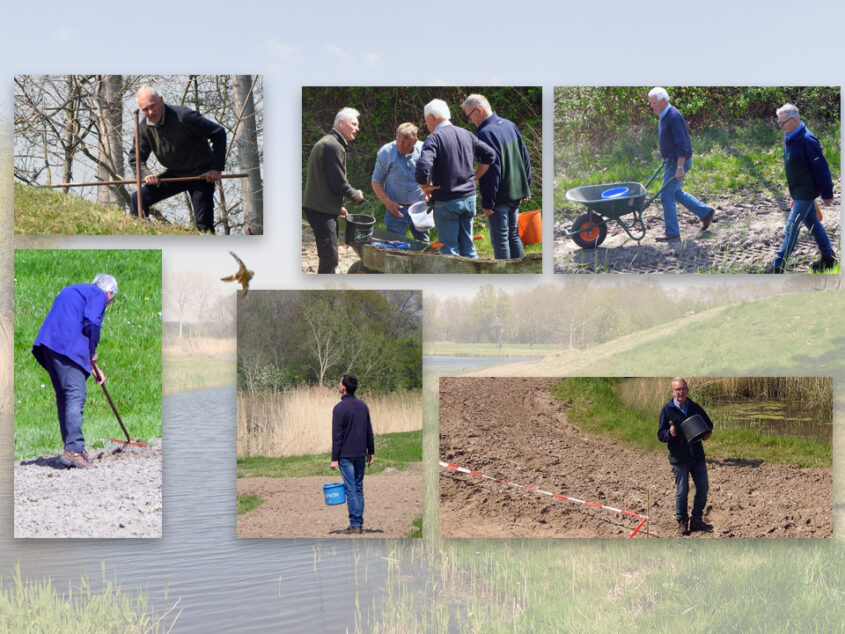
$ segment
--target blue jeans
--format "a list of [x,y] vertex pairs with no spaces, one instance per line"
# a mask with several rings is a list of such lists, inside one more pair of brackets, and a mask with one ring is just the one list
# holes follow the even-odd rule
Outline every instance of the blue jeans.
[[67,451],[80,452],[85,449],[85,442],[82,432],[83,412],[86,395],[86,384],[87,374],[81,367],[64,355],[55,352],[41,345],[41,352],[55,392],[59,424],[62,440]]
[[348,509],[350,526],[359,527],[363,525],[364,500],[363,489],[363,482],[366,465],[366,457],[358,458],[340,458],[338,464],[343,480]]
[[[679,235],[680,231],[677,216],[676,203],[680,203],[698,217],[703,218],[714,210],[682,190],[683,178],[677,181],[674,177],[677,164],[675,160],[668,160],[664,165],[663,184],[667,186],[661,193],[661,201],[663,209],[665,231],[666,235]],[[691,169],[692,161],[690,156],[685,162],[684,169],[686,174]]]
[[518,200],[493,206],[493,215],[487,217],[490,231],[490,240],[493,247],[495,259],[515,259],[524,257],[524,250],[522,242],[519,236],[518,225],[518,212],[521,201]]
[[833,257],[835,254],[828,236],[816,213],[814,200],[794,200],[793,205],[786,224],[784,241],[776,256],[773,265],[776,269],[784,269],[787,261],[797,242],[801,224],[806,226],[815,240],[822,255]]
[[409,228],[414,239],[428,244],[430,240],[428,231],[418,231],[414,226],[408,211],[410,205],[403,205],[399,207],[404,217],[400,218],[393,215],[390,211],[386,209],[384,220],[386,230],[390,232],[405,236],[407,228]]
[[472,232],[475,213],[476,196],[472,195],[467,197],[448,201],[435,201],[434,219],[439,241],[444,244],[442,252],[451,255],[458,255],[473,258],[478,258],[474,245]]
[[696,490],[693,503],[692,518],[701,520],[706,502],[709,486],[705,459],[693,463],[672,465],[676,486],[676,521],[684,521],[688,519],[687,510],[689,487],[689,477],[691,474]]

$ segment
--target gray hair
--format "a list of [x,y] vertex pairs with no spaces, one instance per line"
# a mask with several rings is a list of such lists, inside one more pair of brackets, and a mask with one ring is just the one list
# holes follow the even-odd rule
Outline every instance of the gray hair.
[[663,100],[670,101],[669,95],[665,88],[661,87],[654,87],[649,91],[648,96],[650,98],[655,98],[659,100]]
[[440,99],[434,99],[424,106],[424,115],[430,115],[437,119],[441,119],[450,120],[451,116],[448,104],[444,101]]
[[102,273],[98,273],[91,284],[98,286],[102,290],[107,293],[111,292],[114,297],[118,292],[118,284],[113,275]]
[[688,384],[686,380],[682,377],[674,377],[671,383],[673,387],[675,384],[679,384],[681,383],[688,388]]
[[789,103],[785,103],[784,105],[776,110],[776,116],[785,115],[790,118],[795,118],[799,120],[800,116],[798,107],[793,104]]
[[151,93],[157,99],[161,97],[158,91],[153,86],[145,85],[138,89],[136,93],[136,100],[143,93]]
[[334,120],[333,127],[337,126],[340,121],[346,120],[359,117],[360,113],[356,109],[349,107],[344,107],[337,113]]
[[473,108],[473,109],[477,107],[488,112],[492,112],[492,109],[488,100],[482,94],[470,94],[464,101],[461,106],[462,109]]

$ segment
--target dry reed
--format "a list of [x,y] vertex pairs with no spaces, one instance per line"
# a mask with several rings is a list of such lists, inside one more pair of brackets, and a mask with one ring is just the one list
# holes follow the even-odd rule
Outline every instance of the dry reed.
[[163,342],[163,355],[168,356],[206,356],[235,358],[237,349],[237,342],[236,338],[186,337],[180,338],[176,335],[165,334]]
[[[238,391],[237,457],[260,456],[276,457],[324,453],[331,451],[331,428],[332,410],[339,401],[339,394],[335,388],[306,387],[275,393],[259,393],[252,395]],[[409,391],[374,396],[365,394],[361,397],[368,405],[375,434],[411,431],[422,429],[422,404],[420,391]]]

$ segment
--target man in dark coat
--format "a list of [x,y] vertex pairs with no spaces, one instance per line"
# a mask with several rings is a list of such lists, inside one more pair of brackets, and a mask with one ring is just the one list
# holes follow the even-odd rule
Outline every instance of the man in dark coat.
[[374,438],[368,406],[354,396],[358,383],[357,378],[351,375],[343,375],[338,387],[341,395],[341,402],[334,406],[332,424],[332,450],[330,466],[332,470],[340,470],[343,480],[349,515],[349,525],[343,532],[350,535],[362,533],[364,505],[363,480],[366,467],[374,462]]
[[[195,111],[183,106],[171,106],[166,104],[156,90],[148,86],[140,89],[136,96],[138,107],[146,118],[139,124],[139,146],[141,171],[145,185],[141,187],[142,202],[145,214],[155,203],[185,191],[190,193],[195,224],[201,231],[214,233],[214,183],[220,180],[225,166],[226,142],[226,133],[223,127],[203,117]],[[153,174],[148,170],[145,163],[151,152],[167,170],[159,175]],[[196,176],[202,179],[180,182],[160,182],[161,178],[181,177]],[[129,153],[129,163],[133,173],[137,170],[134,144]],[[137,216],[137,191],[131,197],[130,213]]]
[[99,384],[105,382],[105,376],[96,363],[98,357],[96,350],[106,307],[112,301],[118,290],[117,282],[113,276],[106,274],[97,274],[92,284],[79,284],[68,286],[60,291],[41,327],[33,345],[32,352],[37,361],[48,371],[55,392],[60,430],[65,449],[61,457],[67,465],[84,468],[91,466],[82,432],[83,412],[86,395],[86,380],[94,369]]
[[681,429],[681,423],[694,415],[700,415],[712,432],[713,424],[701,406],[688,398],[688,385],[684,378],[676,377],[672,382],[673,398],[662,408],[657,435],[659,440],[667,444],[669,452],[669,461],[672,466],[676,485],[676,508],[675,515],[678,526],[677,536],[687,535],[687,510],[689,487],[689,476],[692,476],[696,491],[693,504],[692,515],[689,525],[689,531],[705,531],[713,528],[703,522],[703,513],[706,503],[709,485],[702,441],[709,439],[711,434],[707,433],[698,441],[688,444]]

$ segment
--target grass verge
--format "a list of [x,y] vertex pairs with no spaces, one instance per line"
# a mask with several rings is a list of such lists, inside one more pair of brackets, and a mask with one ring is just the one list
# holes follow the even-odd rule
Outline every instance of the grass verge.
[[423,538],[423,519],[421,515],[420,517],[414,519],[412,523],[415,528],[405,537],[412,538]]
[[433,342],[424,344],[423,353],[428,356],[461,356],[494,357],[498,356],[511,357],[534,357],[543,356],[545,351],[557,351],[561,348],[552,344],[516,344],[512,343],[504,344],[500,350],[496,343],[466,343]]
[[183,357],[165,356],[163,367],[165,380],[164,385],[164,394],[166,395],[227,385],[235,385],[236,379],[236,363],[234,359],[229,360],[212,357]]
[[266,501],[258,495],[237,495],[237,515],[244,514],[255,509],[262,505]]

